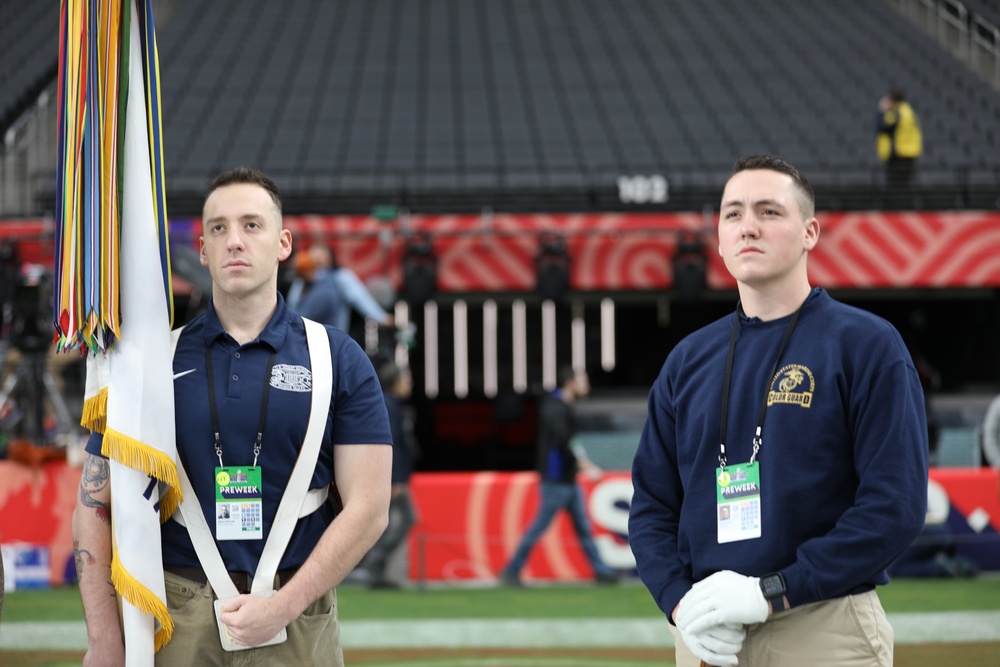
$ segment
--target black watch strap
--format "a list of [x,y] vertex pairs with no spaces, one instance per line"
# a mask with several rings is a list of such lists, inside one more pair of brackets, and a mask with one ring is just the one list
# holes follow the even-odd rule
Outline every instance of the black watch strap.
[[784,611],[786,607],[784,600],[784,596],[786,592],[786,584],[783,576],[779,573],[772,573],[760,577],[760,587],[764,598],[771,603],[772,612],[777,612]]

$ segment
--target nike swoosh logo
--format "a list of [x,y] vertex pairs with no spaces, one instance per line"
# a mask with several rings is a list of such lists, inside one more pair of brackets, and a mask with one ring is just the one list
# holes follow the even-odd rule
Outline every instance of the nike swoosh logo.
[[174,380],[194,372],[198,369],[193,369],[174,374],[173,377]]

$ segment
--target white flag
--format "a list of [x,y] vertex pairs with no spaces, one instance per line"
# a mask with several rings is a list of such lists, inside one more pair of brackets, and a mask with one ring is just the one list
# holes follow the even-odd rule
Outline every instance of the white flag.
[[121,336],[108,356],[107,416],[103,451],[111,460],[113,557],[112,581],[122,596],[127,665],[152,665],[154,651],[168,641],[173,628],[166,609],[160,533],[161,513],[165,520],[176,508],[180,500],[175,464],[176,453],[169,310],[164,289],[152,184],[142,53],[136,7],[131,10],[129,74],[122,184],[120,286]]

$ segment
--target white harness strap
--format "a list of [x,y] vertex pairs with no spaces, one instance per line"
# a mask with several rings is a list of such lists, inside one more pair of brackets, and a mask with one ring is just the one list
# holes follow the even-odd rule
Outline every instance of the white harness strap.
[[332,357],[328,333],[323,325],[303,318],[309,351],[312,378],[311,409],[305,438],[299,456],[279,505],[251,587],[252,594],[273,590],[273,580],[300,514],[317,463],[321,442],[330,408],[332,392]]
[[[251,586],[251,593],[260,593],[273,590],[273,580],[298,518],[308,515],[323,505],[329,493],[328,487],[312,490],[307,489],[315,469],[332,395],[332,358],[328,335],[323,325],[303,318],[310,358],[312,383],[310,415],[302,448],[280,503]],[[239,593],[229,576],[195,492],[178,456],[177,469],[184,500],[172,517],[186,527],[200,562],[213,589],[220,599],[235,597]],[[174,351],[183,327],[172,332],[172,342]]]

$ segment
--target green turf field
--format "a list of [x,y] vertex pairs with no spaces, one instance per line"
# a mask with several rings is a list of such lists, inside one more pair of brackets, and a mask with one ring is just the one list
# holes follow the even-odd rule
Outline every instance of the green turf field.
[[[338,590],[342,627],[352,640],[345,642],[345,660],[355,667],[673,667],[673,648],[658,640],[649,645],[622,638],[644,636],[640,627],[651,628],[654,637],[663,637],[667,626],[645,588],[636,582],[614,587],[595,587],[589,584],[529,587],[525,589],[436,587],[398,591],[370,591],[364,588],[345,586]],[[943,662],[956,665],[999,665],[1000,643],[972,632],[965,640],[923,638],[927,624],[950,624],[950,632],[962,632],[969,624],[984,623],[973,615],[1000,613],[1000,577],[994,575],[972,580],[898,580],[879,590],[886,610],[891,614],[916,614],[916,634],[911,626],[908,641],[895,644],[896,667],[937,667]],[[85,640],[79,596],[75,587],[9,592],[0,622],[0,640],[25,633],[32,624],[56,623],[45,637],[75,635],[83,640],[59,647],[47,640],[33,647],[0,649],[0,664],[4,667],[76,667],[83,659]],[[483,644],[427,644],[425,638],[452,636],[460,623],[466,633],[487,639]],[[567,645],[533,643],[539,634],[547,638],[564,634],[573,638]],[[932,612],[974,612],[967,617],[919,617]],[[400,642],[366,642],[365,636],[385,637],[387,633]],[[986,635],[996,638],[996,630],[988,629]],[[906,618],[896,617],[902,626],[908,623]]]
[[[659,612],[645,588],[637,583],[614,587],[595,587],[591,585],[560,585],[520,589],[498,588],[435,588],[394,591],[370,591],[364,588],[342,586],[338,591],[342,618],[355,620],[446,619],[480,619],[503,618],[534,619],[557,618],[658,618]],[[886,612],[982,611],[1000,609],[1000,577],[988,576],[970,580],[896,580],[878,590]],[[2,621],[67,621],[82,620],[83,616],[77,588],[71,586],[42,590],[7,592]]]

